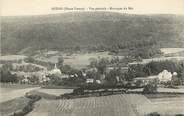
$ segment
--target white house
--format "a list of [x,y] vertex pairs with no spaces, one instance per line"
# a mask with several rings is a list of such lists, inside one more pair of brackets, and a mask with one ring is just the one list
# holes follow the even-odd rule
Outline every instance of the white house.
[[97,85],[98,84],[101,84],[101,81],[100,80],[96,80]]
[[25,84],[29,83],[29,81],[27,77],[21,80],[22,83],[27,83]]
[[93,83],[94,81],[94,79],[86,79],[86,83]]
[[158,74],[159,83],[160,82],[168,82],[172,80],[172,73],[167,71],[168,70],[164,70]]

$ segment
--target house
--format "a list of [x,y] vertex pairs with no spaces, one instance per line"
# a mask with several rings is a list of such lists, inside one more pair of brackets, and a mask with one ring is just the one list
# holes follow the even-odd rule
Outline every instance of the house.
[[108,73],[112,70],[117,69],[115,70],[120,69],[121,72],[127,72],[128,71],[128,67],[126,66],[122,66],[112,65],[108,65],[106,69],[107,74]]
[[28,78],[25,78],[20,81],[22,82],[20,83],[27,84],[30,82]]
[[167,71],[168,70],[164,70],[158,74],[158,78],[160,83],[164,83],[168,82],[172,80],[172,73]]
[[94,79],[89,79],[91,78],[87,79],[86,78],[86,83],[94,83]]
[[98,84],[101,84],[101,81],[100,80],[96,80],[97,85]]

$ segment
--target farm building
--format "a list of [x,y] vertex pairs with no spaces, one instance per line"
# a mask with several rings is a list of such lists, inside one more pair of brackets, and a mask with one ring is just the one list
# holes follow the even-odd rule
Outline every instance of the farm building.
[[119,69],[123,72],[127,72],[128,71],[128,67],[123,67],[125,66],[120,67],[118,66],[107,66],[106,71],[108,73],[112,70],[117,69]]
[[133,82],[139,86],[143,86],[146,85],[151,82],[157,82],[158,78],[158,76],[149,76],[147,77],[138,77],[133,79]]
[[94,83],[94,79],[86,79],[86,83]]

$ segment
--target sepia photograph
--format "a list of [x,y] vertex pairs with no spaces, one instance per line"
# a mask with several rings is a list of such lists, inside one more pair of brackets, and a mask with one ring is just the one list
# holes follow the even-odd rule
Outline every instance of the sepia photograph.
[[23,0],[1,0],[0,3],[0,84],[0,116],[184,116],[184,0],[85,0],[31,0],[27,1]]

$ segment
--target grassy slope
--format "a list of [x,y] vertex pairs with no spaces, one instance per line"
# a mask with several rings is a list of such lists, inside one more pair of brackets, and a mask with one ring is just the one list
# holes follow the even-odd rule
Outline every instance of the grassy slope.
[[0,115],[2,116],[6,116],[11,115],[15,112],[19,112],[20,111],[27,105],[28,105],[28,104],[31,99],[24,97],[18,97],[20,98],[16,98],[12,100],[11,100],[1,103],[0,104]]
[[115,45],[119,43],[129,43],[134,44],[136,39],[137,41],[154,39],[163,47],[184,47],[184,38],[183,34],[184,24],[184,16],[166,15],[128,15],[116,13],[110,13],[104,12],[100,13],[91,13],[87,12],[85,13],[70,13],[53,15],[25,17],[2,17],[2,52],[5,53],[9,52],[11,53],[15,53],[21,50],[27,49],[29,51],[33,49],[37,50],[40,49],[54,49],[59,50],[64,48],[77,47],[75,46],[86,47],[92,47],[101,45],[108,46]]

